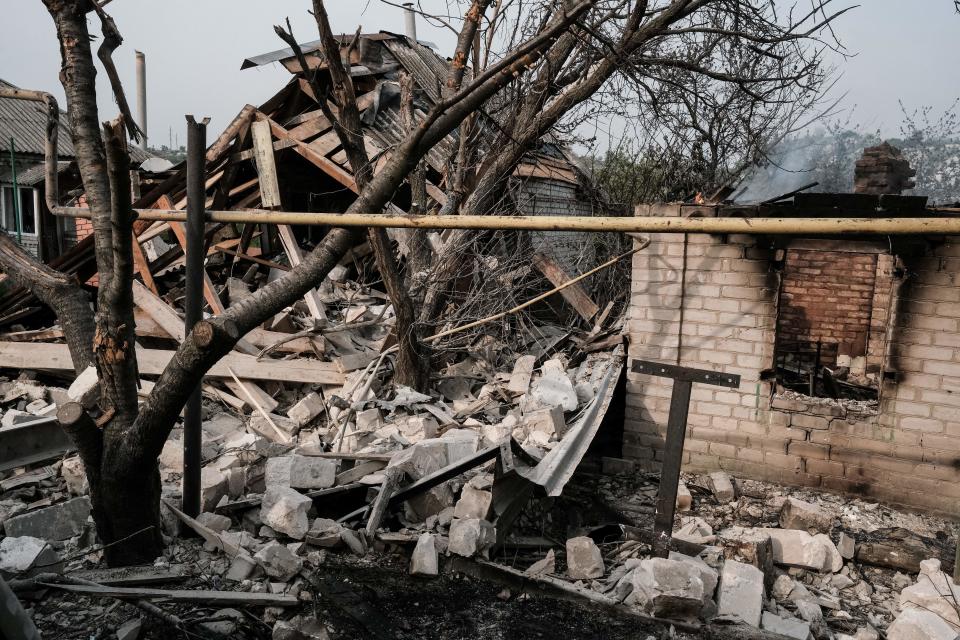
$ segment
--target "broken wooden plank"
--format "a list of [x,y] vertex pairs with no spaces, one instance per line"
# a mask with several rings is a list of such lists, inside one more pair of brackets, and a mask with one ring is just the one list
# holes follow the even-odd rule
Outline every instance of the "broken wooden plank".
[[[560,293],[585,321],[589,321],[599,312],[599,307],[589,296],[581,285],[578,283],[563,289]],[[572,278],[564,272],[558,264],[546,255],[537,252],[533,258],[533,264],[556,288],[568,283]]]
[[[259,361],[253,356],[237,353],[226,355],[207,372],[207,377],[230,378],[228,368],[232,368],[243,379],[269,380],[330,385],[343,385],[345,377],[339,371],[336,363],[304,359],[294,359],[279,361],[265,360]],[[74,371],[69,350],[66,344],[0,342],[0,368],[27,369],[45,369],[67,371]],[[144,375],[160,375],[174,355],[173,350],[145,349],[137,348],[137,356],[140,373]]]
[[384,475],[384,479],[379,492],[371,508],[365,529],[365,533],[367,540],[372,540],[378,528],[392,496],[396,491],[403,473],[398,467],[388,468]]
[[536,361],[536,356],[530,355],[523,355],[517,359],[512,372],[507,386],[507,390],[512,393],[518,395],[527,393]]
[[325,458],[348,460],[371,460],[389,462],[396,452],[382,453],[325,452],[314,446],[307,445],[299,447],[296,453],[300,455]]
[[109,597],[119,599],[158,599],[170,602],[192,603],[214,605],[278,606],[296,606],[300,604],[298,598],[292,595],[242,592],[235,591],[195,590],[169,590],[141,587],[122,587],[78,585],[49,582],[37,582],[43,586],[91,596]]
[[66,574],[67,577],[77,578],[98,583],[102,585],[131,587],[182,581],[188,578],[192,575],[187,566],[182,564],[178,564],[165,568],[150,566],[137,566],[100,569],[94,569],[74,571]]
[[178,342],[182,342],[185,337],[185,330],[184,321],[176,311],[143,284],[137,281],[133,281],[133,293],[134,303],[154,320],[164,331]]
[[258,172],[262,204],[263,208],[277,208],[282,206],[272,142],[272,137],[269,122],[258,120],[251,123],[251,133],[254,152],[254,158]]
[[335,484],[340,485],[353,483],[359,480],[365,476],[381,470],[386,466],[386,462],[374,460],[359,463],[350,469],[337,474]]
[[[289,225],[277,225],[277,231],[284,249],[292,267],[297,267],[303,261],[303,253],[297,242],[292,229]],[[324,306],[319,294],[316,289],[311,289],[304,295],[304,299],[313,319],[319,321],[326,321],[327,317]]]
[[158,290],[150,270],[149,260],[143,248],[135,236],[132,240],[132,254],[137,273],[139,274],[148,288],[156,294],[160,294]]
[[[225,380],[224,383],[237,397],[241,399],[241,407],[252,411],[256,410],[257,403],[267,412],[272,412],[279,406],[279,402],[259,386],[246,381],[240,384],[232,380]],[[253,400],[245,399],[252,396]]]

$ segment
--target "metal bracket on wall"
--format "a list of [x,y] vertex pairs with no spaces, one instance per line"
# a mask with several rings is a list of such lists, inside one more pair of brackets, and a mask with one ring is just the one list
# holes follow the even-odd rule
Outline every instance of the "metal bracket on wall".
[[741,378],[737,375],[634,359],[631,370],[635,373],[673,379],[673,384],[660,482],[655,515],[653,549],[655,556],[665,558],[669,553],[686,430],[692,384],[697,383],[733,388],[739,387]]

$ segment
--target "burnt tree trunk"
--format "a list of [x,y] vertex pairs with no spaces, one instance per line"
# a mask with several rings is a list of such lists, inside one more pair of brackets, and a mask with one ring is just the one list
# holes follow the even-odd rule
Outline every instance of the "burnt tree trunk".
[[[90,345],[100,384],[100,414],[96,421],[72,404],[60,419],[65,430],[73,436],[87,472],[96,524],[101,541],[107,545],[106,556],[110,565],[150,562],[162,552],[159,512],[159,475],[156,458],[160,450],[138,447],[134,429],[138,416],[138,373],[134,348],[132,232],[133,216],[124,118],[100,127],[96,101],[94,68],[86,15],[95,8],[90,3],[61,0],[43,0],[55,24],[62,56],[61,77],[67,99],[68,115],[79,170],[91,212],[99,281],[93,338],[84,332],[82,345],[71,345],[71,351],[84,353]],[[100,54],[107,59],[122,40],[109,17],[99,9],[105,32]],[[74,309],[57,309],[62,324],[87,323]],[[118,103],[126,102],[118,93]]]

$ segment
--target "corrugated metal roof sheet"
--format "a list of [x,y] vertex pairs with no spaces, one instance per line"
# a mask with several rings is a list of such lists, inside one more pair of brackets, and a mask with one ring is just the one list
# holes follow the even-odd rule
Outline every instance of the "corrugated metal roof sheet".
[[[43,155],[45,151],[45,137],[47,116],[45,105],[36,101],[8,98],[0,98],[0,147],[9,152],[9,140],[13,138],[18,152]],[[58,155],[62,157],[74,157],[74,151],[65,114],[61,111],[61,122],[58,140]],[[0,86],[16,87],[0,79]]]
[[[9,98],[0,98],[0,149],[9,154],[9,140],[14,138],[17,153],[44,156],[47,117],[45,105],[37,101]],[[58,139],[58,156],[62,158],[71,158],[75,157],[71,131],[68,124],[65,112],[61,111],[60,128]],[[154,156],[136,146],[130,145],[129,150],[132,162],[137,165]],[[0,86],[16,87],[0,78]]]
[[[45,163],[39,163],[24,165],[18,164],[16,177],[18,185],[25,186],[34,186],[39,184],[45,180]],[[13,182],[13,175],[9,168],[6,168],[0,175],[0,182],[9,184]],[[57,163],[58,165],[58,173],[62,173],[70,167],[72,163],[68,161],[61,161]]]

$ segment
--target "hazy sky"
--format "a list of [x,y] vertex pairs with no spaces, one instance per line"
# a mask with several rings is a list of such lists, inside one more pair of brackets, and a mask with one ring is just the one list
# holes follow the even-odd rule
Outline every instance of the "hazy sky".
[[[184,144],[184,113],[212,117],[208,135],[212,139],[246,103],[259,104],[280,89],[290,76],[280,65],[240,71],[243,58],[283,47],[271,28],[289,16],[300,42],[317,38],[315,24],[307,12],[310,0],[114,0],[108,6],[126,40],[114,56],[135,111],[134,48],[147,53],[148,120],[151,145],[167,144],[169,130]],[[938,114],[960,97],[960,16],[955,13],[952,0],[859,0],[862,6],[839,19],[834,30],[854,57],[834,61],[842,74],[835,89],[836,95],[845,94],[844,107],[855,108],[854,119],[869,129],[881,128],[885,135],[896,135],[901,117],[898,98],[910,109],[930,104]],[[63,97],[58,78],[60,59],[52,21],[40,0],[5,0],[8,25],[0,42],[0,77],[21,87],[47,90]],[[360,24],[366,32],[381,30],[403,32],[402,10],[375,0],[328,0],[327,5],[335,31],[351,32]],[[419,22],[419,39],[434,41],[445,54],[453,48],[454,36],[448,31]],[[117,114],[104,73],[97,74],[102,121]],[[422,0],[424,8],[446,8],[447,0]],[[99,21],[93,20],[90,30],[99,33]]]

